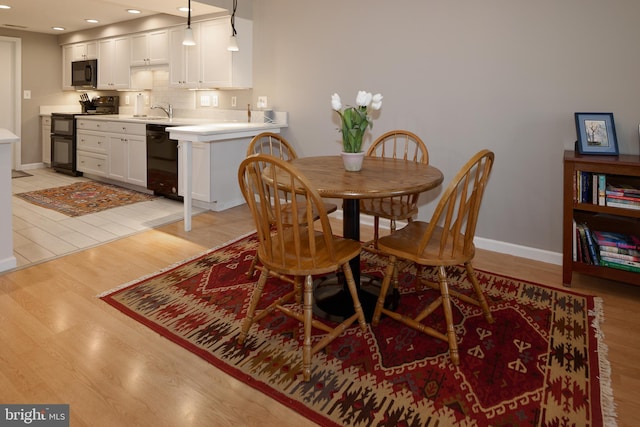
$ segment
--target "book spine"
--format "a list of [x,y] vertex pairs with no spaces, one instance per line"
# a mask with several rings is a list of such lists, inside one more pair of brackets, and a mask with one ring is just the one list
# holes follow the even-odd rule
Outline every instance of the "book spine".
[[634,210],[640,210],[640,204],[624,203],[624,201],[621,201],[613,199],[607,198],[606,201],[606,205],[610,207],[614,207],[618,208]]
[[593,173],[591,179],[591,198],[592,204],[597,205],[598,205],[599,201],[599,196],[598,187],[599,183],[598,174]]
[[606,175],[604,174],[599,174],[598,177],[598,204],[604,206],[606,203]]
[[636,256],[630,255],[604,250],[600,249],[600,258],[603,259],[617,259],[625,261],[640,262],[640,257]]
[[627,271],[640,273],[640,267],[636,267],[618,263],[612,262],[605,260],[600,259],[600,265],[606,267],[614,268]]
[[630,196],[614,194],[606,194],[606,198],[610,199],[622,201],[628,201],[635,204],[640,204],[640,197],[636,196]]
[[598,249],[597,251],[596,245],[594,241],[594,239],[589,228],[585,225],[584,227],[587,244],[590,256],[591,259],[593,264],[599,264]]
[[628,255],[640,258],[640,251],[632,249],[620,248],[616,246],[604,245],[600,245],[600,249],[602,253],[602,251],[619,254]]
[[587,264],[594,264],[595,258],[593,258],[589,249],[587,238],[586,228],[584,224],[579,224],[578,226],[582,255],[581,261]]

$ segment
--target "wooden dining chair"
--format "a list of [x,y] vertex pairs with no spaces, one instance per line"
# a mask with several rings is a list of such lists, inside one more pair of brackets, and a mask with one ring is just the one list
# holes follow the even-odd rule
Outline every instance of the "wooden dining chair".
[[[452,180],[443,194],[429,222],[417,221],[410,222],[407,226],[387,236],[381,237],[378,242],[379,252],[390,256],[372,320],[374,326],[378,325],[383,314],[419,331],[447,342],[452,363],[458,365],[460,360],[455,331],[450,297],[479,306],[488,322],[493,323],[493,318],[486,299],[476,277],[472,264],[475,252],[474,239],[480,206],[494,160],[494,153],[488,150],[481,150],[466,163]],[[394,275],[399,260],[407,260],[419,266],[429,266],[437,268],[439,284],[419,278],[419,282],[439,291],[439,296],[416,314],[410,315],[401,311],[402,299],[415,297],[414,293],[402,293],[396,312],[384,307],[384,298]],[[450,289],[446,269],[458,265],[464,265],[467,277],[473,288],[474,296]],[[424,320],[442,305],[444,311],[446,331],[437,330],[432,326],[425,324]]]
[[[297,154],[288,141],[284,137],[279,134],[268,132],[263,132],[252,138],[247,149],[247,157],[254,154],[267,154],[281,159],[287,161],[297,158]],[[283,221],[286,223],[291,223],[289,216],[293,214],[291,205],[288,201],[288,194],[283,193],[285,203],[282,204],[283,214]],[[256,267],[258,261],[256,256],[247,272],[247,277],[253,277]],[[337,205],[332,203],[325,202],[324,205],[327,212],[330,213],[337,211]],[[305,212],[301,211],[296,214],[304,219]],[[318,217],[314,216],[315,220]]]
[[[326,346],[356,321],[364,332],[366,325],[349,261],[361,252],[360,242],[334,236],[323,201],[318,193],[296,167],[281,159],[263,154],[247,157],[239,167],[238,176],[240,187],[250,209],[257,229],[258,244],[257,253],[262,265],[260,277],[253,291],[238,340],[240,344],[244,342],[252,325],[276,310],[303,323],[304,334],[302,346],[302,373],[305,381],[310,381],[312,356]],[[324,323],[312,317],[312,275],[335,272],[340,269],[344,274],[350,295],[353,301],[354,313],[338,325]],[[261,310],[257,310],[266,282],[273,273],[294,277],[293,284],[282,282],[282,286],[292,286],[291,290]],[[289,202],[295,211],[303,210],[307,217],[291,216],[291,223],[283,221],[282,191],[290,192]],[[314,230],[314,214],[318,216],[319,230]],[[300,303],[302,288],[302,312],[293,306]],[[312,336],[312,329],[324,332],[320,335]]]
[[[376,252],[379,235],[380,218],[389,219],[391,232],[396,231],[396,220],[403,220],[412,221],[414,216],[418,213],[417,205],[419,193],[401,196],[370,199],[363,199],[360,203],[360,212],[374,217],[374,237],[372,241],[366,243],[364,247]],[[426,164],[430,162],[427,148],[423,141],[414,133],[404,130],[395,130],[384,133],[373,142],[366,155],[372,157],[382,157],[407,160]]]

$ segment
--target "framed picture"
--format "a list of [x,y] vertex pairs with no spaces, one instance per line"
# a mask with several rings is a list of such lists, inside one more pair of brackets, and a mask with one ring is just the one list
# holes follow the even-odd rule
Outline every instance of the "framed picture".
[[592,113],[576,112],[575,119],[577,135],[576,150],[581,154],[614,155],[619,154],[614,122],[613,113]]

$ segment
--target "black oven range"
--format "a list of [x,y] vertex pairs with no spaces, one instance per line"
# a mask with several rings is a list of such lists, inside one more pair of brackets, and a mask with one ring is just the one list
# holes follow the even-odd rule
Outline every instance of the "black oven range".
[[76,153],[76,117],[84,115],[107,114],[118,114],[119,102],[119,96],[101,96],[93,98],[90,102],[85,96],[80,102],[82,105],[82,113],[51,113],[51,166],[57,172],[80,177],[83,173],[77,170]]

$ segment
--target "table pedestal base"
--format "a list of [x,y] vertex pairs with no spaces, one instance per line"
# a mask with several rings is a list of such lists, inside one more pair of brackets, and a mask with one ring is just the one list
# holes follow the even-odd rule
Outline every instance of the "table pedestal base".
[[[337,322],[341,322],[348,317],[354,314],[353,301],[344,281],[344,275],[340,273],[325,276],[314,281],[314,301],[313,310],[314,314],[320,318],[330,321]],[[380,281],[372,276],[362,275],[358,291],[359,298],[362,306],[366,321],[371,322],[380,291]],[[385,300],[385,307],[394,310],[398,307],[399,294],[396,289],[390,290]]]

